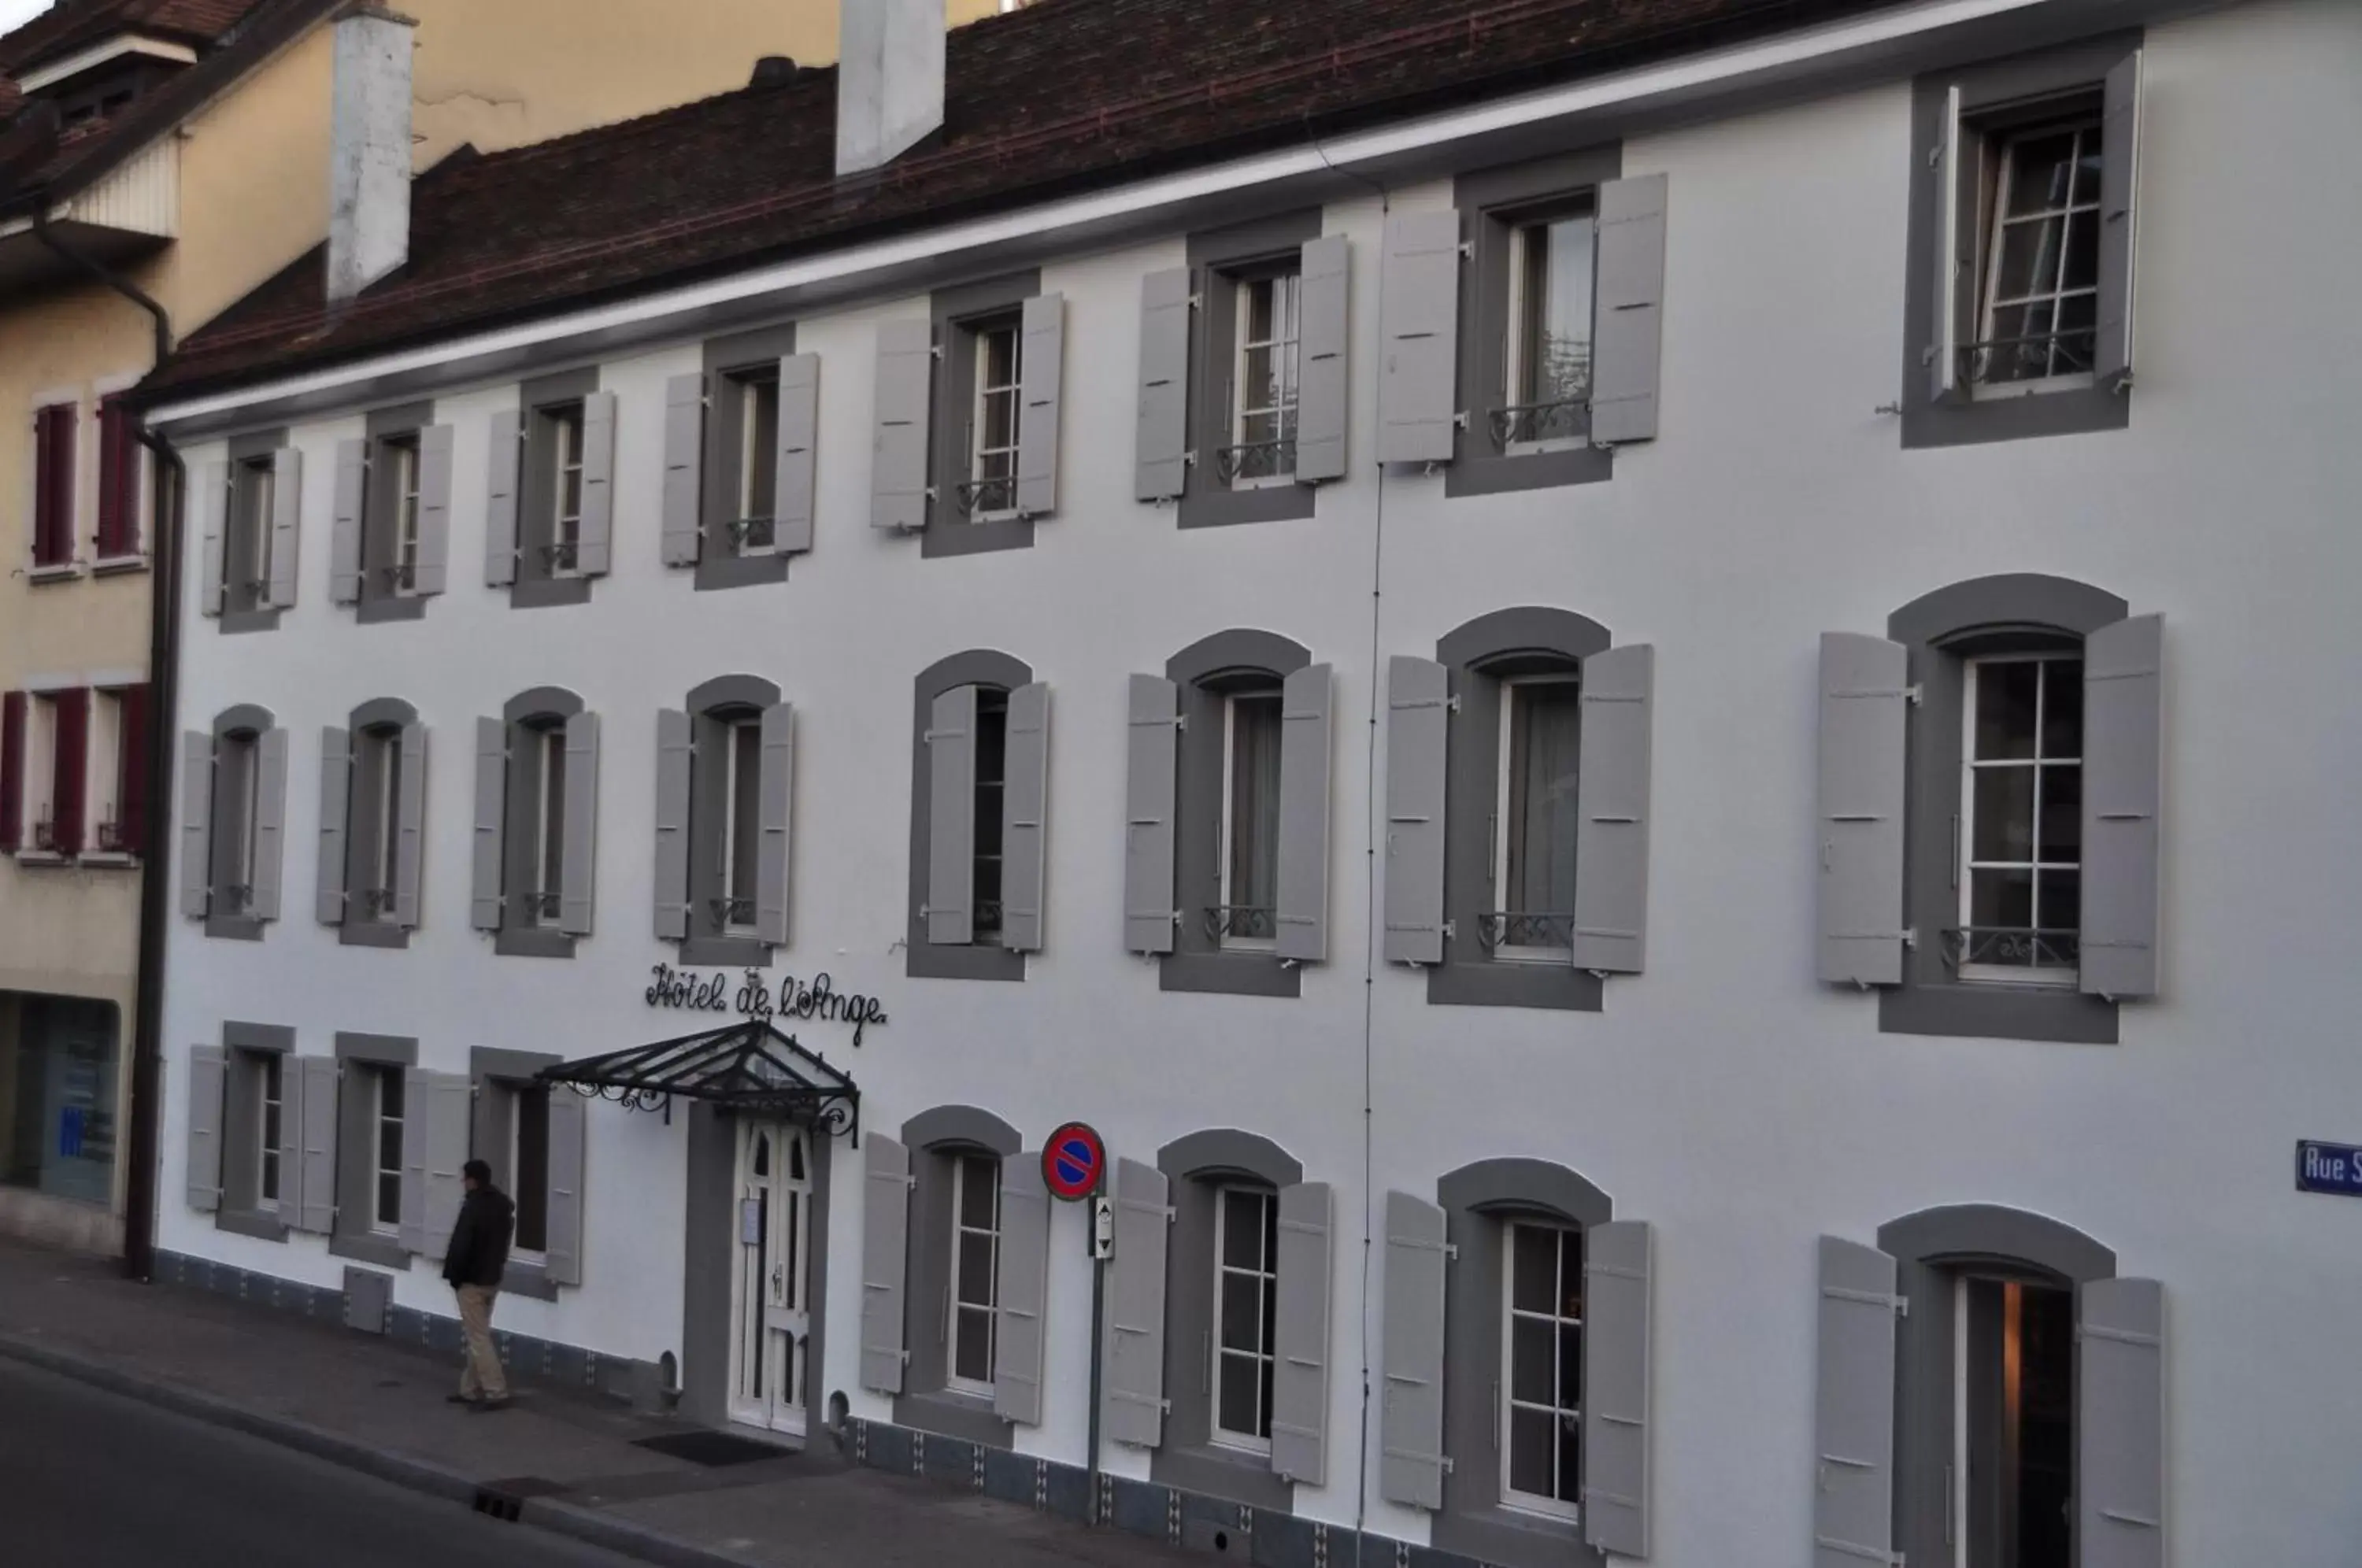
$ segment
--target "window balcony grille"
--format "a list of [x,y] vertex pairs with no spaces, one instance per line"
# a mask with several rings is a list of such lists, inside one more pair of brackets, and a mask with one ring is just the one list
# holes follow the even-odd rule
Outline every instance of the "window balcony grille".
[[1959,927],[1943,932],[1945,959],[1956,972],[1968,966],[1990,968],[2016,968],[2054,976],[2073,973],[2080,966],[2080,931],[2073,929],[2001,927]]
[[1579,444],[1588,439],[1590,403],[1587,394],[1544,402],[1504,406],[1491,411],[1487,419],[1494,445],[1498,451],[1506,452],[1521,447],[1554,443]]
[[1248,484],[1293,479],[1297,464],[1297,440],[1291,436],[1274,440],[1242,444],[1217,448],[1215,455],[1215,469],[1220,482],[1226,485]]
[[1571,911],[1492,911],[1479,913],[1477,929],[1480,943],[1489,953],[1505,947],[1571,949],[1574,917]]
[[1204,927],[1208,939],[1218,944],[1231,940],[1270,941],[1276,938],[1276,906],[1244,906],[1224,905],[1209,907],[1204,912]]

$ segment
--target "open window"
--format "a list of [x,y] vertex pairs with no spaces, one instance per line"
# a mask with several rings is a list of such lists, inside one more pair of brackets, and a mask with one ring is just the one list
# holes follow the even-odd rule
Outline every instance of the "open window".
[[571,957],[576,939],[590,933],[594,916],[600,721],[574,692],[558,688],[538,688],[512,699],[502,716],[477,719],[471,915],[474,927],[495,934],[496,951],[504,955]]
[[690,693],[690,708],[660,713],[657,804],[657,934],[682,942],[684,964],[769,963],[772,949],[787,943],[793,754],[792,712],[770,682],[736,675],[711,680]]
[[93,692],[85,687],[11,691],[0,700],[0,852],[15,855],[23,865],[72,861],[83,850]]
[[355,605],[363,623],[414,618],[423,613],[425,598],[444,592],[447,579],[448,523],[452,476],[453,427],[433,424],[431,403],[376,411],[368,418],[368,435],[338,445],[331,565],[332,601]]
[[[493,1181],[515,1204],[512,1252],[502,1290],[553,1300],[557,1286],[579,1284],[587,1100],[568,1088],[542,1082],[537,1074],[562,1062],[557,1055],[478,1046],[470,1056],[469,1149],[491,1167]],[[445,1239],[427,1234],[430,1248]]]
[[380,698],[355,710],[348,726],[324,731],[318,912],[321,922],[338,927],[344,944],[403,947],[421,919],[426,751],[426,730],[408,702]]
[[785,580],[790,556],[811,548],[818,409],[819,357],[794,353],[795,328],[785,325],[709,340],[701,370],[674,377],[668,382],[662,526],[663,559],[668,566],[694,567],[696,589],[708,591]]
[[259,941],[266,924],[281,917],[289,736],[267,710],[243,703],[217,714],[210,732],[190,731],[183,735],[181,764],[181,911],[190,919],[203,920],[207,936]]
[[1022,663],[1002,653],[980,650],[949,657],[922,671],[915,682],[911,933],[906,967],[912,976],[1021,980],[1024,976],[1023,954],[1043,947],[1050,692]]
[[280,613],[295,604],[301,534],[303,469],[301,450],[286,445],[284,431],[236,438],[226,461],[213,466],[202,512],[204,529],[199,580],[202,610],[228,632],[269,629],[276,625]]
[[511,590],[511,604],[520,608],[587,602],[591,580],[609,572],[612,558],[617,396],[600,389],[594,369],[538,378],[522,384],[519,406],[492,416],[486,552],[487,582]]

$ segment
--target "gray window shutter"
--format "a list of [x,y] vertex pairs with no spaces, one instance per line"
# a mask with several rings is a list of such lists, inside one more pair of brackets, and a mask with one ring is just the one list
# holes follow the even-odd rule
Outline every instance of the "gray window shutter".
[[414,587],[417,594],[440,594],[447,591],[453,471],[453,428],[447,425],[428,426],[419,433],[419,505],[418,543]]
[[400,734],[395,900],[395,922],[403,929],[416,929],[420,923],[424,841],[424,803],[426,786],[426,730],[423,723],[403,724]]
[[1599,187],[1591,440],[1600,446],[1650,439],[1657,436],[1666,246],[1667,175],[1658,174],[1606,182]]
[[1350,316],[1350,242],[1344,236],[1324,236],[1303,245],[1300,255],[1299,396],[1295,477],[1300,483],[1333,480],[1345,477],[1347,458]]
[[1960,363],[1961,278],[1975,276],[1973,259],[1963,251],[1973,247],[1973,235],[1964,235],[1960,221],[1963,160],[1960,87],[1956,83],[1948,88],[1939,114],[1937,146],[1930,150],[1935,169],[1932,212],[1934,279],[1930,303],[1932,334],[1924,356],[1929,370],[1929,396],[1936,402],[1948,401],[1961,395]]
[[[470,1154],[473,1114],[473,1084],[465,1073],[412,1073],[413,1080],[425,1079],[425,1099],[430,1108],[426,1129],[429,1163],[426,1175],[425,1222],[427,1252],[435,1255],[443,1253],[458,1220],[464,1197],[463,1167]],[[554,1166],[557,1124],[553,1112],[550,1153]],[[551,1193],[553,1219],[557,1194]]]
[[316,864],[315,914],[321,923],[338,926],[345,922],[347,907],[347,842],[351,752],[348,731],[336,725],[323,728],[318,850]]
[[657,767],[656,794],[656,847],[654,893],[656,934],[661,939],[682,940],[689,934],[689,836],[693,732],[690,716],[680,710],[660,710],[657,718]]
[[2085,638],[2082,792],[2081,990],[2112,998],[2150,997],[2158,993],[2159,811],[2161,789],[2162,616],[2149,613],[2103,626]]
[[1282,958],[1316,963],[1325,960],[1329,917],[1332,670],[1328,664],[1314,664],[1286,676],[1283,692],[1280,836],[1276,871],[1276,954]]
[[[705,376],[689,372],[668,379],[664,451],[665,475],[661,504],[661,547],[663,563],[668,566],[694,566],[699,561],[701,535],[701,498]],[[782,442],[784,446],[787,402],[783,381],[781,403]],[[786,491],[784,468],[780,474],[782,495]]]
[[1176,927],[1175,823],[1177,774],[1178,688],[1174,682],[1153,675],[1133,674],[1130,679],[1125,868],[1125,947],[1129,952],[1163,954],[1173,952]]
[[1858,633],[1823,633],[1819,656],[1818,781],[1818,978],[1827,983],[1899,985],[1904,973],[1904,771],[1907,725],[1908,655],[1903,645]]
[[[281,1181],[300,1180],[301,1216],[290,1221],[307,1232],[326,1235],[334,1231],[338,1122],[339,1067],[333,1056],[290,1056],[282,1063],[282,1095],[292,1098],[300,1080],[302,1154],[299,1166],[282,1164]],[[298,1074],[294,1080],[286,1076],[292,1069]]]
[[2134,283],[2136,241],[2136,201],[2142,98],[2142,51],[2136,47],[2105,74],[2103,93],[2102,201],[2097,318],[2094,366],[2098,385],[2118,389],[2129,384],[2134,370]]
[[787,944],[789,933],[794,748],[792,705],[782,701],[767,707],[761,715],[758,790],[758,858],[756,932],[759,940],[775,946]]
[[1449,462],[1453,456],[1459,409],[1456,394],[1458,304],[1462,259],[1460,214],[1454,209],[1390,215],[1385,225],[1382,295],[1379,461],[1384,462]]
[[1582,1512],[1586,1542],[1604,1551],[1639,1560],[1649,1556],[1650,1530],[1650,1482],[1651,1349],[1652,1235],[1647,1221],[1624,1220],[1593,1226],[1584,1231]]
[[611,392],[595,392],[583,399],[582,507],[577,563],[583,577],[605,575],[611,569],[614,504],[617,422],[617,397]]
[[1185,268],[1152,272],[1143,278],[1135,455],[1135,496],[1140,501],[1154,502],[1179,497],[1186,488],[1187,462],[1187,384],[1190,326],[1194,298],[1192,273]]
[[1450,701],[1448,671],[1438,662],[1409,656],[1395,656],[1389,660],[1386,746],[1386,858],[1385,867],[1384,961],[1429,965],[1441,962],[1442,944],[1446,790]]
[[414,1068],[391,1067],[383,1070],[403,1073],[405,1117],[398,1233],[402,1248],[414,1254],[426,1254],[434,1243],[428,1227],[432,1125],[436,1108],[430,1088],[431,1073]]
[[186,1128],[186,1195],[189,1207],[206,1213],[219,1210],[222,1200],[222,1124],[226,1096],[226,1054],[221,1047],[201,1044],[191,1047]]
[[878,330],[874,415],[871,525],[910,533],[923,529],[927,520],[929,415],[933,366],[933,325],[923,319],[883,323]]
[[1062,398],[1065,305],[1063,295],[1054,293],[1032,296],[1023,303],[1021,326],[1020,445],[1017,475],[1017,507],[1024,515],[1040,516],[1056,512]]
[[1028,1152],[1000,1161],[1000,1224],[997,1265],[997,1334],[993,1369],[995,1413],[1007,1419],[1036,1426],[1042,1422],[1046,1347],[1044,1315],[1046,1301],[1051,1206],[1039,1159]]
[[1443,1209],[1407,1192],[1391,1191],[1386,1195],[1381,1427],[1381,1493],[1387,1500],[1436,1512],[1442,1507],[1442,1478],[1450,1464],[1443,1452],[1444,1316],[1447,1264],[1451,1257]]
[[1036,952],[1043,947],[1046,882],[1046,804],[1050,707],[1049,686],[1036,681],[1010,692],[1004,753],[1001,942],[1010,951]]
[[519,409],[495,411],[491,417],[488,468],[488,495],[486,556],[486,585],[502,588],[514,583],[517,569],[521,464],[524,442],[524,416]]
[[267,588],[267,604],[273,608],[290,608],[296,603],[300,560],[303,461],[300,448],[281,448],[274,456],[270,574]]
[[779,361],[774,506],[774,551],[780,554],[809,552],[813,547],[816,498],[816,452],[818,437],[820,358],[817,354],[787,355]]
[[1571,958],[1576,967],[1612,973],[1641,973],[1645,951],[1650,774],[1653,648],[1646,644],[1609,648],[1582,660],[1575,907]]
[[187,919],[204,919],[210,911],[212,867],[211,845],[214,743],[210,734],[192,730],[183,734],[181,761],[181,911]]
[[1303,1183],[1282,1188],[1277,1197],[1278,1220],[1271,1466],[1275,1474],[1300,1485],[1325,1485],[1331,1358],[1330,1328],[1334,1263],[1334,1200],[1332,1188],[1326,1183]]
[[874,1132],[867,1137],[865,1152],[866,1184],[863,1234],[861,1325],[861,1382],[866,1388],[890,1395],[902,1392],[906,1360],[904,1304],[908,1239],[908,1211],[911,1182],[910,1152],[900,1141]]
[[927,736],[930,811],[926,916],[926,936],[930,945],[966,945],[973,941],[975,765],[977,690],[970,684],[942,691],[933,701]]
[[2161,1285],[2150,1279],[2115,1278],[2087,1282],[2078,1291],[2078,1540],[2082,1568],[2164,1568],[2166,1495],[2163,1382],[2165,1331]]
[[1898,1301],[1895,1260],[1881,1251],[1825,1235],[1820,1238],[1814,1568],[1860,1568],[1863,1562],[1888,1563],[1893,1553],[1893,1448]]
[[[304,1058],[289,1052],[279,1058],[281,1074],[281,1134],[277,1151],[280,1161],[280,1195],[274,1210],[281,1222],[292,1230],[304,1231],[306,1117],[324,1116],[333,1125],[336,1111],[334,1058]],[[325,1060],[329,1067],[327,1091],[321,1110],[315,1110],[310,1103],[307,1060]],[[329,1188],[320,1197],[323,1207],[333,1220],[333,1171]]]
[[1114,1191],[1114,1253],[1109,1282],[1103,1364],[1102,1430],[1110,1441],[1153,1449],[1161,1443],[1166,1404],[1164,1393],[1165,1285],[1170,1210],[1168,1178],[1153,1166],[1119,1157]]
[[585,712],[571,715],[565,726],[563,854],[560,879],[559,929],[568,935],[588,936],[593,932],[595,906],[598,794],[601,735],[600,719],[596,712]]
[[259,734],[255,746],[256,788],[255,841],[252,856],[253,887],[250,892],[249,912],[258,920],[277,921],[281,914],[286,795],[289,767],[289,733],[275,727]]
[[555,1085],[549,1089],[546,1161],[547,1194],[546,1263],[546,1275],[553,1284],[575,1286],[581,1284],[586,1163],[587,1100],[568,1088]]
[[502,922],[503,845],[508,760],[508,726],[499,718],[480,716],[476,722],[471,892],[471,925],[479,931],[499,931]]
[[226,580],[226,526],[230,506],[230,481],[228,465],[217,462],[206,466],[206,488],[200,506],[204,530],[201,550],[201,614],[216,617],[223,613]]
[[337,446],[331,536],[331,602],[341,606],[359,602],[362,591],[362,536],[366,504],[369,442],[359,438],[340,440]]

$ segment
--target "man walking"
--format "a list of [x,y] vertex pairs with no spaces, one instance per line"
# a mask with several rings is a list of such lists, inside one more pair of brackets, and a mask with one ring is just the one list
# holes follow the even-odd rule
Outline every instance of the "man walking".
[[470,1159],[462,1166],[465,1198],[447,1247],[443,1276],[456,1289],[466,1353],[459,1390],[449,1400],[466,1405],[473,1414],[506,1408],[511,1397],[491,1331],[493,1305],[503,1275],[513,1234],[514,1207],[512,1200],[492,1185],[491,1169],[483,1160]]

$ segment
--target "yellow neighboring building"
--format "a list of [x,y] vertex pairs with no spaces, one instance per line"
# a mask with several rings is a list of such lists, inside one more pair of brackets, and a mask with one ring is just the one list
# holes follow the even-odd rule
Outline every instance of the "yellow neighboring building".
[[[153,365],[162,336],[182,337],[322,242],[328,230],[336,22],[353,14],[388,16],[359,0],[64,0],[0,40],[0,530],[8,563],[0,586],[0,1230],[97,1251],[141,1250],[152,1198],[152,1158],[134,1169],[141,1131],[133,1063],[150,735],[183,728],[149,689],[151,519],[172,514],[156,492],[170,482],[109,402]],[[837,0],[401,0],[411,30],[414,168],[469,144],[489,151],[742,87],[767,55],[824,62],[835,55]],[[947,0],[953,22],[1004,8],[1001,0]]]

